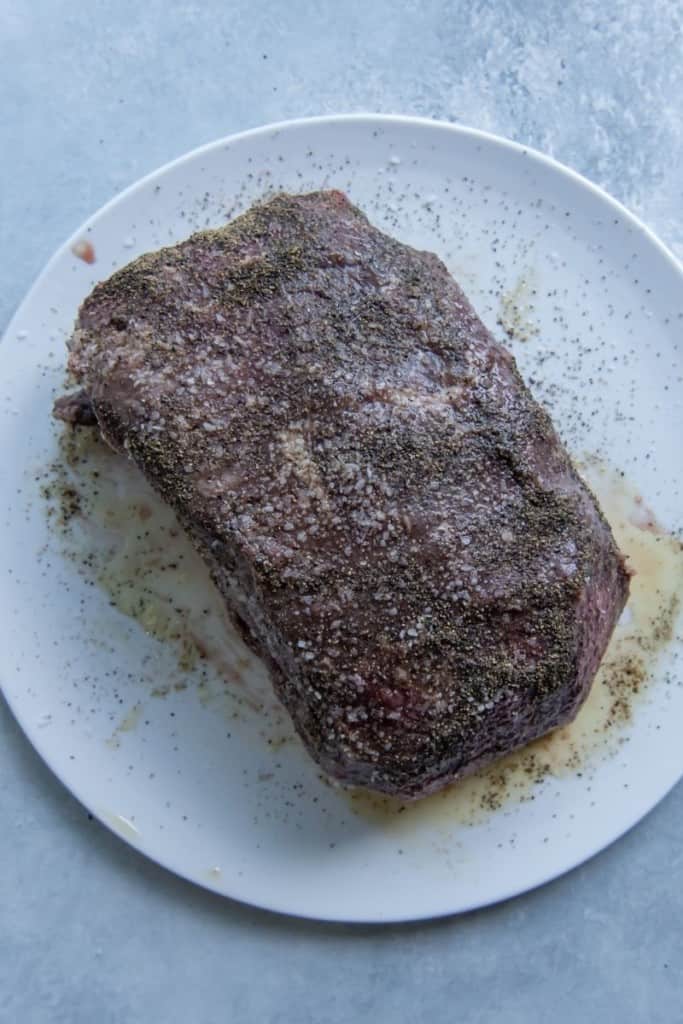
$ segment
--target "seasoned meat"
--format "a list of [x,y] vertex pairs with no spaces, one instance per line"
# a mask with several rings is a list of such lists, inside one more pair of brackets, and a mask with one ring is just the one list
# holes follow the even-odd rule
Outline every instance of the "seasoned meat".
[[83,390],[63,396],[56,400],[53,411],[55,417],[73,426],[95,426],[98,422],[90,399],[86,391]]
[[83,304],[70,346],[70,368],[82,387],[72,419],[94,414],[105,439],[133,460],[175,512],[211,568],[213,577],[236,621],[271,668],[273,685],[313,758],[331,775],[345,782],[410,797],[425,794],[570,720],[583,702],[628,593],[628,572],[593,495],[579,479],[544,410],[530,396],[509,353],[495,342],[437,256],[410,248],[380,232],[338,191],[275,196],[219,230],[198,232],[182,244],[142,256],[96,287]]

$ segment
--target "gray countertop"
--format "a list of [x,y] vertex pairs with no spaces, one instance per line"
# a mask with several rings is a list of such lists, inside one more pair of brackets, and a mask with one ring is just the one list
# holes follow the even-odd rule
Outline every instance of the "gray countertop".
[[[682,10],[678,0],[591,2],[459,0],[303,2],[175,2],[0,0],[0,236],[2,256],[1,330],[51,252],[84,218],[124,186],[171,158],[216,137],[286,117],[356,110],[422,114],[488,129],[542,149],[596,181],[631,208],[683,258],[683,111]],[[257,1021],[266,1024],[407,1021],[525,1024],[536,1020],[671,1023],[683,1020],[680,931],[683,907],[683,788],[679,787],[634,831],[581,869],[531,894],[491,909],[436,923],[385,927],[329,926],[276,917],[205,893],[157,868],[93,821],[41,763],[0,701],[0,1019],[4,1024]]]

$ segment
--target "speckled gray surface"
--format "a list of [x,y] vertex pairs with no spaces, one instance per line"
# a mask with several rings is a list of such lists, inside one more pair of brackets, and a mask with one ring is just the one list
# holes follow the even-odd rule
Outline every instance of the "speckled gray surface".
[[[683,256],[683,76],[680,4],[672,0],[602,4],[513,2],[309,3],[133,3],[75,5],[56,0],[1,0],[0,10],[0,237],[2,257],[1,329],[54,247],[107,198],[137,177],[189,148],[224,134],[284,117],[347,110],[406,112],[451,119],[504,134],[547,151],[605,186],[650,224],[679,256]],[[683,791],[680,786],[636,830],[589,864],[539,891],[493,909],[436,924],[382,928],[315,925],[279,918],[212,897],[156,868],[88,818],[34,754],[3,704],[0,708],[0,1020],[10,1022],[217,1022],[221,1020],[334,1024],[344,1021],[525,1022],[533,1020],[670,1023],[680,1020],[683,991],[679,935],[683,909]]]

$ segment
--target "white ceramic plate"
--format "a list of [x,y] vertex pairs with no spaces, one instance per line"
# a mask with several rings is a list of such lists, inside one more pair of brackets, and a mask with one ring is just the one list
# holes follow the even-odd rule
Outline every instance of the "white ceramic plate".
[[[2,342],[0,538],[0,676],[7,699],[33,745],[71,791],[100,819],[153,859],[205,887],[263,907],[326,920],[381,921],[430,917],[474,908],[534,887],[583,861],[627,830],[665,794],[683,772],[683,706],[676,627],[653,629],[652,622],[679,586],[680,558],[669,534],[681,524],[681,340],[683,280],[677,263],[648,231],[607,195],[547,158],[484,133],[416,119],[351,115],[288,123],[246,133],[199,149],[137,183],[98,212],[54,256],[16,314]],[[552,413],[576,458],[598,457],[591,471],[625,545],[637,563],[641,588],[612,653],[612,678],[605,678],[582,722],[499,772],[407,809],[336,790],[321,779],[268,694],[264,674],[229,632],[201,571],[135,473],[97,447],[61,476],[54,468],[60,432],[50,417],[51,401],[62,385],[66,343],[79,303],[95,283],[139,253],[178,241],[198,226],[217,225],[271,189],[307,190],[323,186],[344,188],[375,222],[403,240],[440,253],[498,337],[507,329],[523,372]],[[59,525],[59,492],[68,476],[82,503],[66,526]],[[640,698],[627,702],[629,673],[651,677]],[[606,717],[625,722],[602,731]],[[143,615],[129,616],[138,601]]]

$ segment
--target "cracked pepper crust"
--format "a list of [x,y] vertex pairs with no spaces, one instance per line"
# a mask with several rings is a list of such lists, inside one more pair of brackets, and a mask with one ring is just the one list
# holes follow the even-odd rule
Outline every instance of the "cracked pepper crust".
[[577,475],[548,417],[527,391],[510,354],[495,342],[437,256],[414,250],[379,232],[339,191],[274,196],[219,230],[199,232],[180,245],[143,256],[98,285],[83,304],[70,346],[69,366],[88,399],[69,397],[56,413],[71,420],[94,415],[106,440],[133,459],[188,529],[244,635],[271,666],[274,685],[312,756],[332,777],[408,798],[428,793],[573,718],[587,692],[628,593],[628,573],[595,499]]

